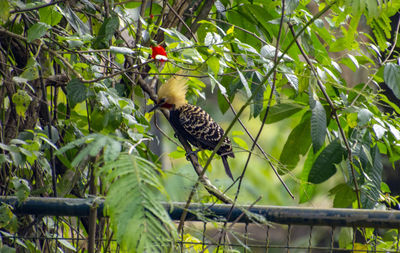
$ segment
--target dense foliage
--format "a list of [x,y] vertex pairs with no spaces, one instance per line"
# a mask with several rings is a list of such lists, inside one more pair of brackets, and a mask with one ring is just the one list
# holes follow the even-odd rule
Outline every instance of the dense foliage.
[[[30,196],[84,198],[91,196],[105,196],[111,227],[99,222],[96,229],[107,237],[111,229],[120,247],[132,251],[162,252],[173,248],[178,237],[177,229],[161,205],[161,200],[200,201],[220,201],[232,204],[251,204],[261,195],[267,194],[260,203],[292,204],[284,186],[265,182],[280,182],[276,179],[282,175],[299,203],[310,203],[320,195],[332,202],[332,207],[377,208],[383,201],[392,206],[396,201],[382,177],[384,169],[393,170],[400,157],[400,67],[397,61],[399,23],[395,15],[400,7],[400,1],[352,0],[212,1],[80,1],[36,1],[0,0],[0,117],[1,121],[0,144],[0,195],[17,196],[21,201]],[[237,159],[230,162],[237,179],[231,192],[221,193],[233,183],[223,176],[222,161],[211,162],[216,152],[204,151],[184,157],[191,147],[178,136],[179,146],[162,114],[146,112],[155,99],[157,86],[180,70],[179,74],[187,76],[189,89],[187,98],[190,103],[202,105],[226,130],[226,134],[232,138]],[[24,228],[31,222],[14,217],[9,206],[1,205],[0,210],[1,233],[40,233]],[[18,243],[20,247],[40,251],[40,247],[27,239]],[[170,169],[163,148],[167,148],[172,164]],[[363,231],[368,240],[376,239],[373,234]],[[382,247],[391,247],[390,243],[382,242]],[[219,105],[214,111],[211,104]],[[3,240],[4,245],[14,245]]]

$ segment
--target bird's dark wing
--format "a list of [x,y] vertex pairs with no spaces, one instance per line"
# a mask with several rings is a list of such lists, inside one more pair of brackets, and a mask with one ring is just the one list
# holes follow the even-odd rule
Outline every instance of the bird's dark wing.
[[[199,107],[192,105],[188,104],[178,108],[179,114],[177,115],[179,123],[186,133],[191,137],[185,136],[192,144],[198,147],[205,149],[213,150],[220,140],[224,134],[224,130],[213,120],[209,114]],[[224,156],[224,155],[233,156],[231,144],[229,138],[225,138],[225,139],[217,153]]]

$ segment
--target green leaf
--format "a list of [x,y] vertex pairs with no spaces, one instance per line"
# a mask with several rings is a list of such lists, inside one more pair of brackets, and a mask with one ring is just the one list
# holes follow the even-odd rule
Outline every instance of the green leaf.
[[133,54],[135,52],[131,49],[126,47],[120,47],[110,46],[110,51],[113,53],[117,53],[125,55]]
[[78,16],[71,8],[69,5],[68,5],[63,8],[57,5],[57,8],[62,14],[74,30],[80,35],[90,35],[90,30],[89,28]]
[[288,81],[291,87],[295,89],[297,91],[298,91],[299,81],[296,75],[288,73],[284,73],[284,75]]
[[72,79],[67,85],[66,90],[67,88],[67,97],[70,104],[71,108],[74,108],[76,104],[85,101],[88,96],[88,87],[78,79]]
[[[227,13],[227,18],[230,23],[238,26],[239,27],[246,29],[248,31],[252,32],[257,33],[257,28],[252,21],[245,17],[243,13],[247,11],[244,6],[242,11],[240,7],[239,6],[239,11],[233,10],[233,9],[228,12]],[[260,43],[260,41],[248,33],[238,29],[235,29],[235,38],[252,46],[256,46],[259,47]]]
[[61,20],[63,16],[57,11],[56,11],[54,6],[50,6],[42,8],[39,9],[39,13],[40,21],[47,24],[51,26],[54,26],[58,24]]
[[217,76],[219,72],[220,68],[220,63],[218,57],[214,56],[212,56],[208,59],[207,63],[210,70],[211,68],[211,70],[214,74],[214,76]]
[[244,150],[248,150],[248,146],[247,144],[242,138],[238,137],[233,137],[233,141],[237,144],[240,145],[238,146],[244,149]]
[[316,99],[314,104],[313,102],[311,108],[312,113],[311,120],[311,137],[313,145],[314,150],[314,154],[315,153],[324,145],[326,133],[326,127],[327,123],[326,118],[326,113],[324,108],[321,103],[317,100]]
[[116,160],[120,154],[122,147],[120,142],[116,140],[109,138],[104,150],[104,161],[106,162],[110,162]]
[[15,193],[19,201],[23,202],[29,195],[30,193],[30,188],[29,183],[27,180],[20,178],[15,177],[12,179],[12,183],[16,193]]
[[[339,235],[339,247],[344,249],[349,246],[347,245],[352,245],[354,236],[353,237],[354,229],[350,227],[341,227]],[[363,1],[365,0],[360,0]]]
[[99,30],[96,38],[95,39],[93,43],[93,47],[96,49],[101,49],[110,47],[109,46],[109,42],[119,27],[119,19],[116,15],[112,17],[106,18],[103,23]]
[[361,109],[358,113],[358,122],[360,126],[365,126],[369,121],[373,115],[374,114],[367,109]]
[[387,63],[384,68],[384,78],[385,82],[388,86],[393,92],[395,96],[399,99],[400,99],[400,66],[397,65],[392,63]]
[[[305,107],[301,105],[296,103],[280,103],[269,108],[268,116],[266,122],[268,124],[274,123],[285,119],[300,111]],[[260,116],[261,120],[263,118],[266,111],[264,109]]]
[[345,184],[339,184],[329,191],[331,195],[335,195],[333,203],[333,207],[338,208],[346,208],[351,207],[352,203],[356,200],[356,195],[354,191],[349,185]]
[[226,93],[226,88],[213,76],[209,73],[208,75],[209,75],[211,83],[213,86],[212,91],[215,86],[216,83],[218,87],[221,93],[221,94],[225,95]]
[[0,0],[0,20],[6,21],[8,19],[9,15],[10,8],[9,1],[7,0]]
[[340,139],[336,139],[324,148],[316,159],[314,163],[308,176],[308,182],[316,184],[322,183],[328,179],[336,173],[336,169],[335,164],[340,163],[347,154],[341,144],[339,140]]
[[125,8],[132,9],[140,7],[140,5],[143,3],[141,2],[126,2],[128,3],[124,4]]
[[239,73],[240,80],[244,88],[245,88],[246,94],[248,98],[251,97],[252,93],[250,89],[249,85],[245,77],[239,69],[237,69],[238,75]]
[[386,103],[391,106],[392,109],[398,114],[400,114],[400,110],[399,106],[394,103],[387,98],[388,97],[382,94],[378,94],[380,98],[381,101]]
[[94,108],[94,109],[90,115],[91,129],[97,132],[99,132],[103,130],[107,125],[108,121],[107,123],[108,118],[105,117],[105,115],[104,111],[97,109],[99,108]]
[[262,78],[260,78],[258,74],[254,72],[252,75],[253,76],[251,86],[251,93],[255,94],[253,99],[253,103],[251,105],[251,109],[253,117],[257,117],[261,112],[263,108],[264,96],[264,94],[265,88],[262,82]]
[[[293,170],[296,166],[300,159],[300,155],[305,155],[309,148],[311,144],[311,138],[310,121],[311,113],[306,112],[303,116],[301,121],[292,131],[289,135],[281,153],[279,161],[286,166],[286,170],[289,171]],[[278,171],[282,174],[287,171]]]
[[310,150],[304,163],[303,169],[300,176],[301,182],[299,192],[299,204],[307,202],[312,199],[312,198],[315,193],[315,191],[316,185],[308,182],[308,178],[316,156],[311,149]]
[[48,24],[40,22],[38,22],[30,27],[28,30],[27,40],[29,43],[35,40],[40,38],[45,35],[47,31],[52,27],[48,25]]
[[14,103],[16,107],[16,111],[18,115],[24,117],[25,115],[25,113],[32,100],[32,99],[29,95],[25,90],[18,90],[17,92],[13,94],[12,98],[12,102]]
[[285,10],[287,14],[289,14],[293,13],[296,8],[297,8],[299,4],[299,0],[289,0],[288,2],[287,0],[287,5]]
[[222,113],[224,113],[229,109],[229,105],[224,96],[224,95],[221,94],[223,93],[218,92],[218,97],[217,95],[218,100],[218,104],[220,109]]
[[28,60],[27,64],[22,74],[19,76],[20,80],[24,80],[24,82],[31,81],[39,78],[39,74],[38,70],[40,67],[39,63],[36,60],[32,55]]
[[[4,229],[5,228],[9,230],[11,232],[16,232],[18,228],[18,222],[16,222],[17,218],[16,217],[13,213],[12,211],[12,207],[3,202],[0,206],[0,227]],[[0,252],[3,253],[7,253],[16,252],[15,249],[9,248],[5,245],[0,245]],[[3,233],[7,233],[8,232],[2,231]]]
[[[260,53],[265,59],[272,60],[275,58],[276,51],[276,47],[275,47],[271,45],[266,44],[261,48]],[[293,59],[287,55],[284,55],[283,58],[284,61],[293,61]],[[277,56],[278,58],[282,57],[282,53],[279,49],[278,52]]]
[[349,58],[356,68],[357,70],[359,68],[359,64],[357,60],[353,55],[349,54],[347,54]]

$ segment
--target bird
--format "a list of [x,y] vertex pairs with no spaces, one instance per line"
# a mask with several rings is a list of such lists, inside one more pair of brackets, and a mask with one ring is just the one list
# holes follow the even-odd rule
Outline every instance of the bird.
[[[214,150],[214,149],[224,135],[224,131],[221,126],[216,123],[208,113],[200,107],[195,105],[189,104],[186,99],[187,87],[187,77],[179,75],[174,75],[161,85],[157,93],[158,97],[154,106],[149,112],[162,108],[167,109],[170,113],[169,119],[170,123],[177,132],[191,144],[196,147],[201,149]],[[232,148],[231,142],[229,138],[225,136],[220,147],[216,153],[221,157],[226,173],[233,181],[234,179],[227,160],[228,157],[235,158]]]

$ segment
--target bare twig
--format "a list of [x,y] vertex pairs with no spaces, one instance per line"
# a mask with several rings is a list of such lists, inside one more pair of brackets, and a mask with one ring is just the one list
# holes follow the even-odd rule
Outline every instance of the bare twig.
[[[141,39],[142,23],[140,19],[139,17],[137,27],[136,36],[133,47],[136,48],[138,44],[139,44]],[[140,8],[140,17],[143,17],[144,16],[146,5],[147,7],[148,0],[143,0],[141,5]]]
[[224,24],[233,26],[234,28],[244,32],[254,37],[264,44],[270,44],[262,38],[257,35],[256,34],[241,27],[230,23],[223,20],[217,19],[208,18],[208,20],[217,22],[222,23]]
[[169,8],[176,16],[185,27],[191,35],[192,37],[195,41],[196,42],[198,42],[196,35],[193,33],[191,29],[182,18],[176,11],[169,3],[168,1],[165,2]]
[[214,4],[214,1],[210,1],[206,1],[205,2],[202,7],[198,15],[195,20],[191,25],[191,30],[189,30],[191,34],[194,32],[196,32],[200,25],[199,21],[202,20],[206,19],[206,18],[210,12],[210,11]]
[[[249,137],[252,141],[257,147],[263,155],[271,167],[277,177],[288,193],[292,198],[293,200],[294,198],[294,196],[290,190],[281,177],[273,164],[271,160],[260,145],[255,140],[251,133],[248,130],[241,120],[242,119],[238,118],[238,121]],[[237,114],[235,110],[229,100],[226,96],[224,96],[226,100],[230,106],[231,110],[235,116]]]

